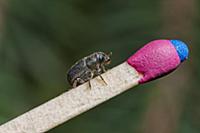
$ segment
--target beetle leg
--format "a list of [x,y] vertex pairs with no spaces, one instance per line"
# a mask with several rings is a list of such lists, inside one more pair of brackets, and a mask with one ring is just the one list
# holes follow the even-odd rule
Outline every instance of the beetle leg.
[[101,69],[103,73],[106,72],[105,66],[103,65],[101,65]]
[[99,75],[99,76],[103,82],[107,85],[109,85],[107,83],[101,75]]
[[95,74],[91,71],[88,71],[87,74],[90,80],[91,79],[92,79],[94,75]]
[[91,81],[88,81],[89,88],[91,89],[92,88],[91,83]]
[[98,63],[96,66],[96,75],[100,75],[102,72],[101,67]]
[[107,84],[101,75],[102,73],[106,72],[106,70],[104,66],[102,65],[97,65],[97,74],[106,85],[107,85]]
[[[91,71],[88,71],[87,74],[89,79],[90,79],[92,79],[94,75],[95,74]],[[91,81],[89,80],[88,82],[90,90],[92,88],[91,83]]]
[[102,74],[102,70],[100,69],[98,69],[96,73],[97,76],[101,74]]
[[84,79],[78,78],[74,80],[73,84],[73,88],[77,87],[77,86],[82,84],[86,81],[82,80]]
[[77,85],[78,81],[76,80],[75,79],[72,86],[73,88],[77,87]]
[[96,67],[96,71],[95,75],[97,75],[97,76],[105,72],[105,68],[102,68],[105,66],[102,67],[101,65],[97,65]]

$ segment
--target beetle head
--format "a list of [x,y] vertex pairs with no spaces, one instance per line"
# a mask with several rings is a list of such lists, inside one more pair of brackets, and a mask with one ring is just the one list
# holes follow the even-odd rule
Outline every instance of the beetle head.
[[97,55],[97,57],[100,63],[102,64],[106,64],[106,65],[110,64],[111,60],[110,58],[112,54],[112,52],[111,52],[107,54],[102,52],[98,52]]

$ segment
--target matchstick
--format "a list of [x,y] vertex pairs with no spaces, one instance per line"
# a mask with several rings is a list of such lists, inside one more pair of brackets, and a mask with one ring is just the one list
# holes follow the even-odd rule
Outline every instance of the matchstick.
[[40,133],[45,132],[81,114],[98,105],[131,88],[135,86],[152,80],[167,74],[171,72],[177,68],[181,62],[188,58],[188,50],[187,46],[183,42],[176,40],[157,40],[149,43],[142,48],[138,51],[126,61],[103,74],[101,76],[103,80],[99,77],[97,77],[84,84],[72,89],[49,101],[31,110],[0,126],[0,133]]

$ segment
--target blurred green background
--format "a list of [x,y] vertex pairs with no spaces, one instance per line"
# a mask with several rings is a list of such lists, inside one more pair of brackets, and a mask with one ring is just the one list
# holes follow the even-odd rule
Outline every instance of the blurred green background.
[[132,54],[146,43],[155,39],[165,38],[168,39],[180,39],[188,43],[191,52],[190,57],[180,68],[168,76],[144,85],[139,86],[72,120],[48,132],[51,133],[64,133],[68,132],[73,133],[200,133],[200,87],[199,83],[200,79],[200,54],[198,51],[200,48],[199,41],[200,31],[200,4],[198,0],[102,0],[32,0],[1,0],[0,3],[0,122],[1,124],[39,105],[64,92],[69,88],[69,84],[65,82],[66,72],[75,61],[95,51],[113,52],[111,68],[123,62]]

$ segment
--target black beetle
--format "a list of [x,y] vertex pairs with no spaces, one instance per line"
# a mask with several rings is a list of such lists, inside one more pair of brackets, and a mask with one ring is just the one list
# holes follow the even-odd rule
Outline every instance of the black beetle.
[[103,52],[96,52],[92,54],[88,56],[87,56],[80,60],[75,63],[69,70],[67,74],[67,79],[71,86],[76,87],[79,85],[80,85],[101,74],[105,72],[106,71],[105,66],[106,65],[110,64],[111,60],[110,58],[112,53],[107,54]]

